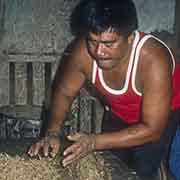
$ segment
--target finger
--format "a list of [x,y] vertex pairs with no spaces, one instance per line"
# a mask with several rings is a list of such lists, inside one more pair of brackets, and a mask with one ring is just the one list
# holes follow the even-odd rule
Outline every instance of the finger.
[[49,152],[49,143],[45,142],[47,143],[44,144],[43,151],[44,156],[48,156]]
[[74,133],[76,134],[72,134],[66,137],[68,138],[68,139],[72,141],[76,141],[83,135],[80,133]]
[[[74,157],[69,157],[71,158],[67,160],[67,158],[65,161],[65,158],[62,162],[62,166],[65,167],[72,163],[74,161],[75,161],[76,158]],[[72,156],[70,155],[66,157]]]
[[79,148],[79,144],[78,143],[74,143],[74,144],[66,148],[63,154],[64,156],[68,156],[66,155],[73,153],[74,151],[75,153],[78,148]]
[[36,156],[37,155],[39,151],[42,146],[42,142],[40,142],[36,143],[36,144],[31,146],[28,152],[28,153],[32,158],[32,156]]
[[77,151],[75,152],[71,154],[70,154],[63,159],[62,164],[64,167],[65,167],[70,164],[74,161],[78,159],[79,159],[81,153],[81,149],[79,148],[75,150]]
[[61,147],[57,144],[55,144],[51,146],[52,150],[50,154],[51,154],[52,157],[55,157],[59,150],[59,147]]
[[32,145],[27,152],[27,154],[31,156],[32,155],[34,150],[33,151],[34,147]]

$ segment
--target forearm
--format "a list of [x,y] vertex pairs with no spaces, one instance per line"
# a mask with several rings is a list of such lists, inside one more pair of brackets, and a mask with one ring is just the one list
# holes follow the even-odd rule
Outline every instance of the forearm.
[[98,150],[108,149],[115,148],[127,148],[136,146],[141,145],[145,143],[151,142],[157,140],[158,140],[161,135],[161,132],[155,131],[148,127],[147,125],[143,124],[137,124],[122,130],[110,133],[106,133],[98,134],[96,136],[96,145],[95,149]]
[[50,132],[60,132],[61,129],[64,121],[66,118],[72,103],[73,99],[74,98],[71,98],[62,94],[63,95],[58,95],[58,97],[54,97],[50,106],[50,116],[49,118],[47,131]]

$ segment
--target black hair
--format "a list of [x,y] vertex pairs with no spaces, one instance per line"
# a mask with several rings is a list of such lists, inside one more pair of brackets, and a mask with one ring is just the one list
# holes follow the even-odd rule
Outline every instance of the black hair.
[[89,32],[92,32],[98,34],[103,32],[109,28],[111,26],[112,30],[124,36],[127,36],[137,29],[138,25],[137,15],[136,12],[136,8],[132,0],[82,0],[76,7],[73,12],[71,16],[71,29],[72,33],[76,36],[81,36],[89,34]]

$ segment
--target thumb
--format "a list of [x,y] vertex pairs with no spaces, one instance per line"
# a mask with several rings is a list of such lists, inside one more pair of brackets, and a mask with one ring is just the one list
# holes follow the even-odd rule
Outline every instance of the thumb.
[[83,135],[79,133],[74,133],[76,134],[72,134],[67,136],[68,140],[72,141],[76,141]]

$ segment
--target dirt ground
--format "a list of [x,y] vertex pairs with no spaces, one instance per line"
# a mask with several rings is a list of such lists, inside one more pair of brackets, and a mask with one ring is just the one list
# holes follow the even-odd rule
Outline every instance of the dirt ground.
[[13,156],[9,155],[6,153],[0,153],[0,179],[3,180],[111,180],[111,178],[110,171],[104,167],[104,163],[103,159],[100,154],[94,153],[89,155],[66,168],[63,168],[60,164],[60,163],[57,157],[56,159],[48,158],[31,159],[24,156],[18,156],[20,155]]

